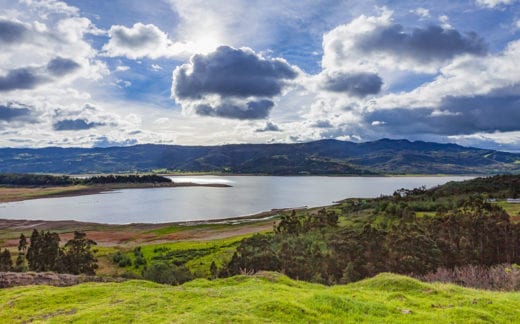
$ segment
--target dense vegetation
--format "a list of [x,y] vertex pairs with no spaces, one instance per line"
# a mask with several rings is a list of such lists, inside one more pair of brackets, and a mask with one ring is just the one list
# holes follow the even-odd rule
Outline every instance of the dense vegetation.
[[47,322],[56,323],[127,323],[131,322],[144,323],[358,323],[475,323],[483,322],[514,323],[520,318],[520,292],[512,293],[481,291],[443,284],[430,284],[398,275],[386,274],[352,284],[329,287],[292,280],[276,273],[260,273],[254,276],[239,276],[211,281],[200,279],[175,287],[140,281],[129,281],[121,283],[90,283],[64,288],[44,286],[0,289],[0,318],[7,323]]
[[483,174],[520,172],[520,154],[462,147],[458,145],[383,139],[375,142],[357,143],[333,140],[324,140],[310,143],[206,146],[142,145],[129,147],[85,148],[0,149],[0,172],[31,173],[116,173],[140,171],[165,170],[187,172],[218,172],[238,174],[267,174],[276,175],[321,174],[361,175],[380,174]]
[[52,271],[59,273],[81,274],[94,275],[98,266],[91,247],[97,243],[87,238],[85,233],[81,232],[74,232],[74,237],[70,240],[62,247],[59,246],[60,238],[57,233],[40,231],[34,229],[31,235],[28,244],[26,236],[21,233],[18,246],[18,254],[15,265],[13,265],[10,252],[6,249],[0,255],[0,271],[11,271],[24,272],[28,270],[38,272]]
[[0,185],[15,186],[58,186],[81,185],[108,184],[131,183],[168,183],[172,182],[171,179],[152,174],[142,175],[113,175],[95,176],[83,178],[79,178],[62,175],[62,176],[49,175],[45,174],[0,174]]

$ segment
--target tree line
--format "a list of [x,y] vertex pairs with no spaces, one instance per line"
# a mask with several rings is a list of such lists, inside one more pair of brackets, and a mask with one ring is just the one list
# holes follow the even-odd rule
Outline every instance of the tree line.
[[378,222],[368,221],[338,226],[336,212],[323,209],[315,215],[300,217],[294,213],[282,216],[273,233],[267,234],[258,234],[242,241],[229,264],[219,272],[221,276],[229,276],[247,272],[254,272],[262,270],[278,271],[296,279],[329,284],[352,282],[384,272],[391,272],[410,275],[422,275],[434,271],[440,267],[453,268],[465,265],[491,266],[504,263],[520,263],[520,224],[511,222],[507,213],[501,208],[488,202],[484,199],[475,197],[467,200],[462,207],[449,211],[440,212],[433,217],[415,218],[415,213],[411,211],[395,215],[393,222]]
[[23,272],[28,271],[43,272],[50,271],[58,273],[80,274],[95,275],[95,271],[98,267],[96,259],[91,248],[96,242],[87,238],[84,232],[75,231],[73,239],[67,241],[63,247],[60,247],[60,238],[57,233],[41,231],[34,229],[28,241],[26,236],[22,233],[19,238],[18,253],[15,263],[13,264],[10,251],[6,249],[0,254],[0,271],[10,271]]
[[81,178],[72,177],[63,175],[59,176],[43,174],[0,174],[0,185],[15,186],[58,186],[81,185],[107,184],[128,183],[168,183],[173,181],[168,178],[152,174],[142,175],[110,175],[96,176]]

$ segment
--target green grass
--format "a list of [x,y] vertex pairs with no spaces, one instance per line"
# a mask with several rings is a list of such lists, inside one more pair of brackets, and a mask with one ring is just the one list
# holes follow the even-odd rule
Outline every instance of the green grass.
[[407,277],[390,274],[383,274],[354,284],[330,287],[296,281],[275,273],[264,273],[254,276],[240,276],[212,281],[201,279],[175,287],[161,285],[143,281],[130,281],[123,283],[91,283],[62,288],[44,286],[34,287],[19,287],[0,290],[0,317],[4,323],[18,323],[30,321],[39,321],[48,323],[95,322],[104,323],[125,322],[148,323],[177,322],[199,323],[216,322],[289,322],[293,323],[310,322],[352,323],[357,322],[414,323],[418,322],[443,323],[517,322],[520,317],[520,293],[505,293],[473,290],[445,284],[426,284]]
[[[210,277],[210,266],[214,261],[218,268],[221,268],[230,261],[235,250],[241,240],[250,236],[253,234],[246,234],[223,239],[217,239],[209,241],[181,241],[157,244],[142,245],[141,250],[148,265],[152,263],[154,258],[159,259],[166,260],[170,262],[176,261],[181,262],[197,277]],[[119,272],[129,271],[139,275],[143,267],[136,268],[132,265],[124,268],[118,268]],[[133,265],[135,261],[133,250],[128,250],[124,252],[132,261]],[[115,250],[107,249],[107,254],[111,252],[115,253]],[[106,251],[99,251],[100,254]]]
[[520,204],[516,203],[509,203],[506,201],[498,201],[497,204],[501,207],[505,209],[507,213],[511,216],[516,216],[520,215]]

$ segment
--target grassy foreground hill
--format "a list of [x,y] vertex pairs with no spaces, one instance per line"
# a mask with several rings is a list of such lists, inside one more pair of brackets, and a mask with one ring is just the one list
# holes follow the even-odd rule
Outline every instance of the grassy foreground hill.
[[122,283],[90,283],[69,287],[34,286],[11,288],[0,290],[0,320],[5,323],[38,322],[60,323],[77,322],[127,322],[146,323],[179,322],[346,322],[390,322],[395,323],[430,322],[445,323],[514,322],[520,320],[520,293],[509,293],[474,290],[447,284],[428,284],[403,276],[385,273],[353,284],[330,287],[292,280],[280,274],[269,272],[261,272],[253,276],[239,276],[211,281],[200,279],[176,287],[135,280]]

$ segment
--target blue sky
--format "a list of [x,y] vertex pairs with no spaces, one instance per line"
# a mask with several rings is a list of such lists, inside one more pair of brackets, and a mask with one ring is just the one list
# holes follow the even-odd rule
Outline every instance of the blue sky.
[[520,0],[422,1],[246,1],[160,0],[154,1],[120,0],[111,1],[89,0],[60,1],[52,0],[0,0],[0,147],[80,146],[85,147],[152,143],[194,145],[245,143],[300,142],[329,138],[359,142],[387,138],[433,141],[520,152]]

